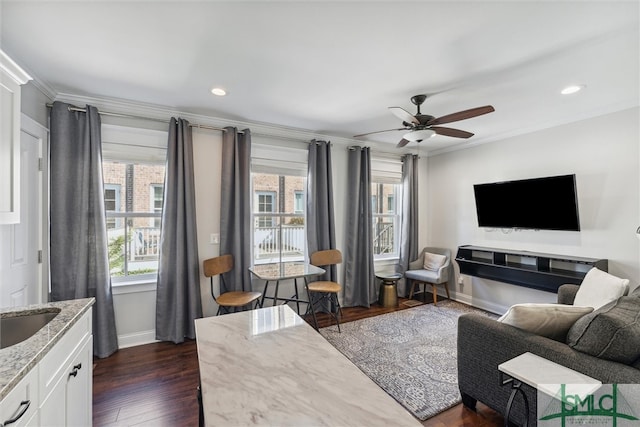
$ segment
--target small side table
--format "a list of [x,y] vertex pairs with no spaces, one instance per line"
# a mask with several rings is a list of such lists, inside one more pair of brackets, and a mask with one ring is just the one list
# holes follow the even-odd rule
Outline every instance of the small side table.
[[397,281],[402,278],[402,274],[394,272],[379,272],[375,274],[378,279],[383,280],[380,286],[378,303],[382,306],[385,307],[395,307],[398,305],[397,292]]
[[539,356],[527,352],[498,365],[502,385],[511,384],[512,392],[508,401],[504,418],[505,426],[509,426],[509,415],[516,395],[519,391],[524,401],[525,409],[525,426],[529,426],[529,403],[525,393],[520,387],[524,383],[552,397],[557,396],[561,385],[571,385],[572,389],[582,395],[591,393],[597,390],[603,383],[597,380]]

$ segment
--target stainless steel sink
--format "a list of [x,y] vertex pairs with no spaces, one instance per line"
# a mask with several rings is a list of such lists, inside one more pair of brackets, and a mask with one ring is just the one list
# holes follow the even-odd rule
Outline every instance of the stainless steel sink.
[[19,343],[29,338],[39,331],[43,327],[49,323],[61,310],[57,308],[52,308],[44,312],[7,317],[5,313],[0,319],[0,349],[6,348]]

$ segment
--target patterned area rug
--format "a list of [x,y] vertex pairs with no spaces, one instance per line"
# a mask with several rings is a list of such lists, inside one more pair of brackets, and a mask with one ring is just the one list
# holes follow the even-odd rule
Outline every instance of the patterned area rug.
[[368,376],[416,417],[421,420],[425,420],[457,404],[461,401],[457,383],[457,318],[464,313],[476,312],[493,318],[497,316],[454,301],[446,300],[439,302],[437,306],[429,304],[347,323],[341,325],[342,333],[338,333],[335,325],[320,329],[320,333]]

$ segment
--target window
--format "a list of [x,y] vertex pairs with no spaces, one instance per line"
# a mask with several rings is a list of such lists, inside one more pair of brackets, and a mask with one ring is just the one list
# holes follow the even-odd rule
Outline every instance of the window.
[[398,256],[399,228],[399,215],[395,214],[398,210],[395,205],[396,193],[399,194],[400,184],[376,183],[372,183],[371,186],[372,199],[379,200],[387,200],[387,204],[377,204],[377,210],[372,210],[373,236],[373,241],[374,257],[385,257]]
[[105,184],[105,202],[108,230],[108,255],[113,283],[137,280],[155,280],[158,267],[158,258],[160,246],[160,223],[162,214],[163,186],[165,169],[167,132],[163,132],[109,125],[103,125],[103,176]]
[[305,209],[304,208],[304,192],[302,191],[295,191],[294,196],[294,212],[297,213],[303,213]]
[[[275,212],[275,204],[276,192],[256,191],[256,199],[253,205],[257,207],[257,213],[271,213]],[[258,216],[256,219],[258,223],[258,227],[274,227],[275,225],[274,217],[271,215],[267,216]],[[269,178],[263,175],[257,177],[258,181],[262,181]]]
[[[151,198],[151,203],[150,207],[152,212],[157,213],[161,216],[162,212],[163,203],[164,189],[163,184],[151,184],[150,192]],[[161,224],[161,218],[154,218],[151,220],[151,224],[153,227],[160,228]]]
[[[303,190],[305,183],[305,177],[259,173],[253,173],[252,178],[254,197],[254,263],[260,263],[286,261],[303,260],[306,248],[306,236],[304,224],[304,203],[300,207],[300,211],[296,212],[296,194],[300,193],[304,195]],[[277,191],[264,191],[271,188],[277,188]],[[294,187],[296,191],[286,191]]]
[[307,150],[269,145],[252,144],[252,170],[253,254],[253,264],[260,264],[284,261],[301,261],[305,259],[306,253],[305,206],[306,168]]
[[397,258],[399,255],[401,198],[402,190],[401,182],[402,166],[400,159],[388,159],[372,158],[371,165],[371,181],[372,221],[373,247],[374,259]]
[[[104,192],[105,210],[115,212],[120,210],[120,184],[105,184],[104,188]],[[121,220],[114,218],[107,218],[107,229],[109,230],[114,229],[121,226]]]

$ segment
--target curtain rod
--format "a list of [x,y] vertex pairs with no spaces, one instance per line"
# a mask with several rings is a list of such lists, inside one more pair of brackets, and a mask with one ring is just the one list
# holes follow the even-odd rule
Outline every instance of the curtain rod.
[[[114,117],[129,118],[145,120],[152,121],[169,124],[170,122],[169,120],[153,118],[135,115],[118,113],[103,111],[99,111],[99,114],[102,115]],[[212,130],[226,132],[226,129],[207,125],[195,124],[190,123],[189,126],[194,127],[200,129]],[[69,111],[73,111],[86,113],[86,108],[82,108],[70,106],[68,108]],[[53,104],[46,104],[47,107],[51,108]],[[238,131],[238,133],[243,134],[243,131]]]

